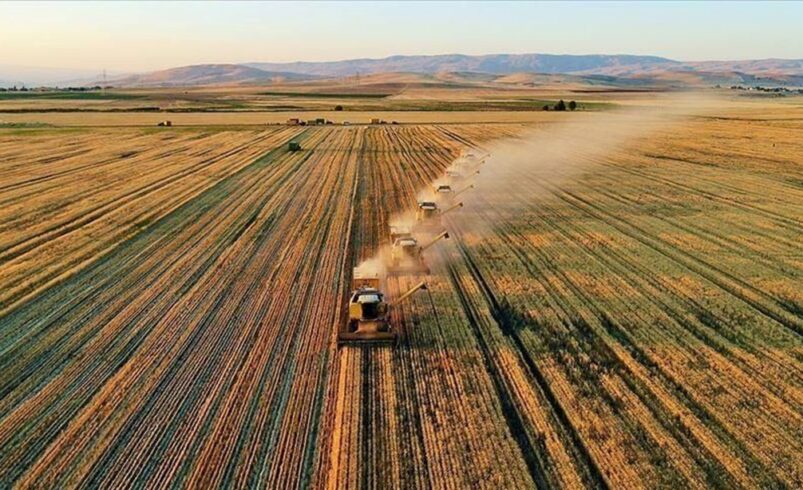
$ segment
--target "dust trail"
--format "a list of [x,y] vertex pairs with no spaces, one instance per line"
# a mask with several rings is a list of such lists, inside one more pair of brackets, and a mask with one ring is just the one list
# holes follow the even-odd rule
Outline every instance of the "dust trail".
[[411,209],[398,214],[393,215],[389,220],[389,226],[404,229],[411,230],[415,223],[415,211]]
[[364,277],[376,277],[380,278],[380,284],[383,288],[385,285],[385,279],[387,274],[387,270],[385,264],[385,258],[388,251],[383,248],[372,257],[362,261],[354,269],[354,275],[360,275]]
[[[559,185],[577,179],[585,173],[600,168],[592,162],[610,157],[614,153],[690,118],[709,114],[721,105],[711,95],[696,93],[666,95],[655,102],[659,105],[626,108],[591,114],[565,122],[548,124],[531,130],[516,138],[501,140],[486,146],[490,154],[478,168],[479,173],[470,177],[477,189],[467,191],[458,198],[465,202],[465,209],[452,217],[464,230],[476,235],[467,238],[476,239],[488,232],[489,223],[480,216],[493,204],[493,213],[504,219],[547,197],[539,188],[527,189],[527,200],[521,200],[521,190],[528,177],[535,177],[545,183]],[[457,161],[452,168],[465,172],[465,162]],[[512,197],[510,189],[517,189],[517,198]]]

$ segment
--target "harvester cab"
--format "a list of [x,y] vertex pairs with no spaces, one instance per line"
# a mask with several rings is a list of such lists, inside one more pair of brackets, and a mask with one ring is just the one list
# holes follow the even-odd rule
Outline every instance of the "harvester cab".
[[421,201],[416,214],[416,228],[421,231],[436,231],[442,229],[442,224],[441,217],[445,214],[464,206],[462,202],[454,204],[442,211],[435,202],[429,201]]
[[391,306],[400,303],[417,291],[427,287],[425,282],[419,283],[392,303],[385,301],[385,296],[380,287],[380,279],[378,273],[366,273],[355,268],[352,283],[352,291],[349,298],[347,323],[338,331],[338,344],[393,344],[398,340],[398,334],[391,327],[388,318]]
[[453,188],[467,181],[476,175],[480,174],[480,170],[477,169],[473,170],[469,169],[461,170],[464,165],[455,165],[454,169],[447,170],[445,174],[446,180]]
[[447,184],[440,184],[433,187],[433,190],[438,199],[443,202],[447,202],[451,200],[454,196],[454,191],[451,185]]
[[397,239],[402,238],[412,238],[412,233],[410,228],[404,226],[392,225],[390,227],[390,242],[391,244],[395,243]]
[[468,152],[462,159],[464,169],[467,170],[467,173],[474,173],[479,167],[485,163],[488,157],[490,157],[490,153],[487,153],[481,156],[477,156],[474,152]]
[[442,203],[450,204],[454,202],[457,197],[467,191],[474,188],[474,184],[470,184],[465,186],[458,190],[456,190],[449,185],[440,185],[434,190]]
[[449,233],[444,231],[423,246],[412,236],[397,238],[392,245],[390,262],[387,266],[388,274],[414,274],[418,273],[429,274],[430,270],[425,261],[422,253],[441,239],[445,238],[449,239]]
[[398,238],[394,241],[391,247],[391,254],[390,261],[386,267],[389,274],[418,273],[429,274],[429,269],[423,261],[423,258],[420,253],[420,247],[417,240],[411,236]]
[[447,179],[452,183],[456,183],[461,181],[463,177],[462,173],[458,170],[447,170],[445,174]]
[[428,230],[441,228],[440,209],[435,201],[423,201],[418,203],[418,208],[416,211],[416,227],[420,230]]
[[418,209],[416,213],[416,220],[420,221],[437,217],[439,214],[439,209],[437,204],[433,201],[422,201],[418,203]]

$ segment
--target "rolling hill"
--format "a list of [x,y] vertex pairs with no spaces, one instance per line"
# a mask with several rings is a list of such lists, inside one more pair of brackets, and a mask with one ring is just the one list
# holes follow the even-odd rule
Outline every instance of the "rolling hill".
[[232,64],[204,64],[187,66],[128,76],[111,82],[115,86],[179,86],[256,83],[302,80],[315,78],[309,75],[279,71],[269,71],[244,65]]
[[683,62],[655,56],[617,55],[562,55],[540,54],[505,54],[473,56],[455,54],[451,55],[419,56],[395,56],[379,59],[359,59],[329,62],[261,63],[245,63],[246,66],[267,70],[285,71],[320,76],[350,76],[356,73],[405,72],[435,73],[440,72],[477,72],[493,74],[531,73],[550,74],[583,74],[629,76],[656,72],[675,71],[738,72],[757,76],[794,75],[803,75],[803,59],[789,60],[779,59]]
[[496,74],[507,74],[515,72],[552,73],[568,73],[592,70],[602,70],[611,67],[636,65],[641,66],[679,63],[668,59],[652,56],[612,55],[560,55],[538,54],[506,54],[475,56],[453,54],[449,55],[419,56],[395,56],[379,59],[359,59],[329,62],[261,63],[246,63],[247,66],[267,70],[277,70],[321,76],[350,76],[357,73],[404,72],[436,73],[441,72],[476,72]]
[[110,81],[116,86],[181,86],[235,84],[260,84],[351,77],[359,74],[365,81],[380,74],[404,74],[408,77],[418,74],[444,81],[476,83],[509,83],[525,74],[552,77],[560,75],[582,77],[592,84],[601,82],[647,85],[651,84],[677,86],[727,84],[754,84],[796,86],[803,85],[803,60],[764,59],[758,60],[685,62],[654,56],[614,55],[587,55],[507,54],[476,56],[455,54],[430,56],[395,56],[379,59],[358,59],[328,62],[258,63],[232,64],[199,64],[128,76]]

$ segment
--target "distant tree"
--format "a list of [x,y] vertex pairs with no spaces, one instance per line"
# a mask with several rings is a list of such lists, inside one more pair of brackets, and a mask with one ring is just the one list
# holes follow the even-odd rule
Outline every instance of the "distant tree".
[[565,103],[562,99],[555,105],[554,110],[559,111],[565,111],[566,109],[566,105]]
[[572,111],[576,110],[577,106],[577,103],[573,100],[569,102],[568,107],[571,111]]
[[337,111],[343,111],[343,106],[341,105],[336,105],[334,110]]
[[543,111],[549,111],[549,105],[547,104],[545,104],[542,108]]

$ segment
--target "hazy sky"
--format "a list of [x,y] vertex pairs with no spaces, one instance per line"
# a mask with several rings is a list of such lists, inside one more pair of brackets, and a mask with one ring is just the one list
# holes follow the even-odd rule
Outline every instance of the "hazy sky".
[[471,2],[413,3],[323,2],[273,3],[156,2],[130,3],[113,2],[5,3],[0,3],[0,64],[125,71],[149,70],[196,63],[265,61],[332,60],[361,57],[380,57],[396,54],[431,54],[454,53],[475,54],[536,52],[562,54],[617,53],[658,55],[681,60],[767,58],[803,58],[803,2],[766,3],[682,2],[650,3],[529,3]]

